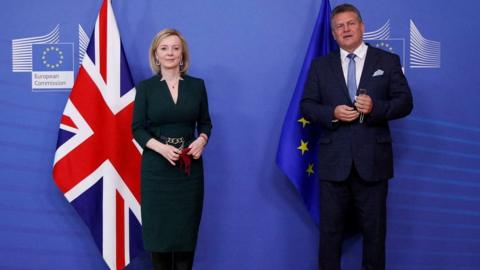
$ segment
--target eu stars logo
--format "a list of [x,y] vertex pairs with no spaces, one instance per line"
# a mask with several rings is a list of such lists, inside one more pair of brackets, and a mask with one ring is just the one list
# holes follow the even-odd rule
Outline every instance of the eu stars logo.
[[58,69],[64,62],[64,58],[63,51],[59,48],[56,46],[51,46],[49,47],[48,47],[43,51],[42,56],[43,63],[47,68],[51,68],[52,70],[57,68]]
[[59,43],[53,44],[32,44],[32,89],[70,89],[73,85],[74,80],[73,63],[73,44]]
[[404,39],[400,39],[390,38],[390,39],[381,40],[383,39],[372,40],[369,40],[370,45],[384,50],[388,52],[398,54],[401,59],[402,68],[405,64],[405,49]]

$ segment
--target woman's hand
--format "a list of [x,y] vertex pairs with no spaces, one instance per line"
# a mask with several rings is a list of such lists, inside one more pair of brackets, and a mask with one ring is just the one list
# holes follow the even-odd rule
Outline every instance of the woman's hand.
[[194,160],[195,159],[199,159],[202,154],[202,153],[207,142],[206,140],[203,136],[199,136],[198,138],[191,143],[188,147],[190,150],[187,154],[192,156]]
[[161,145],[158,150],[155,150],[174,166],[176,165],[175,161],[177,161],[181,152],[181,150],[170,145],[165,144],[161,144]]
[[179,156],[181,152],[181,150],[170,145],[164,144],[152,138],[147,142],[146,146],[161,155],[174,166],[176,165],[175,163],[179,158]]

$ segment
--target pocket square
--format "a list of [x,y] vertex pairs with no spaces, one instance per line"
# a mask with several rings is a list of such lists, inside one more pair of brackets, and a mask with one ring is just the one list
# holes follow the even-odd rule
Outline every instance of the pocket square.
[[379,69],[375,71],[372,77],[380,76],[384,74],[384,71],[380,69]]

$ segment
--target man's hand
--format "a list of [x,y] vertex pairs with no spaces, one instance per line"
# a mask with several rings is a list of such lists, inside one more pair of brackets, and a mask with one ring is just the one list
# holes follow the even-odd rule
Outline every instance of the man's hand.
[[359,117],[359,112],[355,110],[355,108],[347,106],[348,105],[337,105],[339,106],[335,107],[334,114],[335,119],[346,122],[351,122],[355,120]]
[[369,95],[364,94],[360,94],[356,99],[355,105],[357,109],[358,112],[363,113],[366,115],[370,113],[371,112],[373,107],[373,102]]

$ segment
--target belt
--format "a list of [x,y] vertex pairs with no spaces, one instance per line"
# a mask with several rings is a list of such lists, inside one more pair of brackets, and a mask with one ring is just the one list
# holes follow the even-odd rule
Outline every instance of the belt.
[[160,136],[159,141],[165,144],[174,146],[180,150],[181,150],[179,161],[180,167],[179,165],[180,170],[182,170],[188,175],[190,175],[191,155],[190,157],[187,153],[190,151],[190,148],[184,148],[186,139],[185,137],[172,137]]
[[159,141],[162,143],[173,146],[180,149],[181,150],[183,149],[185,145],[186,139],[185,137],[172,137],[160,136]]

